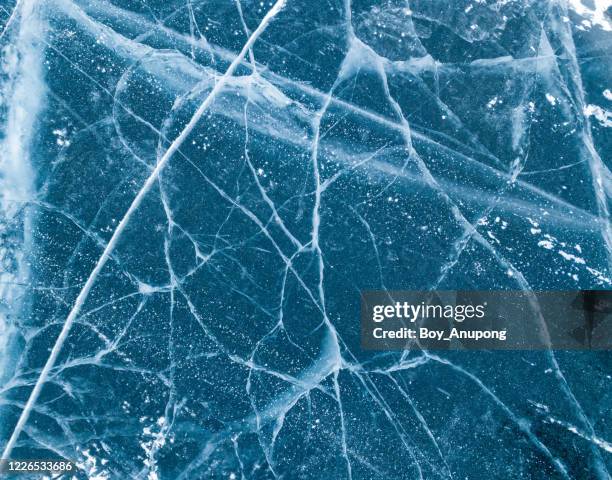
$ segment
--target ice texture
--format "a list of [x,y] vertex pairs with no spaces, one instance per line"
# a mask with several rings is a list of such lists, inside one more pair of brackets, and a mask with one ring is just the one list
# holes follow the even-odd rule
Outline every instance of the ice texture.
[[359,302],[361,290],[567,290],[612,288],[611,164],[612,138],[612,8],[608,1],[454,0],[0,0],[0,445],[6,458],[74,459],[79,469],[68,478],[107,479],[608,479],[612,470],[612,358],[609,352],[367,352],[360,349]]

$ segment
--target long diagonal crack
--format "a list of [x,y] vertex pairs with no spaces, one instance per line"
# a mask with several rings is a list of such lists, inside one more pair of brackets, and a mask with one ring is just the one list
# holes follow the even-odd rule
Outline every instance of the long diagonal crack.
[[47,379],[54,365],[75,320],[79,314],[98,276],[114,250],[133,214],[138,208],[149,191],[156,182],[161,172],[173,155],[187,138],[242,61],[244,57],[277,14],[284,8],[286,0],[277,0],[250,36],[240,52],[232,62],[194,114],[191,119],[161,158],[130,205],[114,232],[83,287],[66,319],[58,337],[20,416],[3,451],[2,458],[9,458],[20,434],[23,429]]

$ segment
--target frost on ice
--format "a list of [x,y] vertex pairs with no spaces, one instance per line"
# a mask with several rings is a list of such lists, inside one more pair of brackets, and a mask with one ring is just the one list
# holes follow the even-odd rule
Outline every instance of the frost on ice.
[[16,458],[65,458],[75,460],[80,478],[198,479],[551,478],[609,478],[611,432],[605,409],[610,392],[609,356],[587,352],[432,352],[366,353],[359,348],[359,291],[367,289],[506,289],[610,289],[612,264],[610,144],[610,17],[605,2],[455,1],[192,1],[18,0],[0,4],[0,356],[2,449]]

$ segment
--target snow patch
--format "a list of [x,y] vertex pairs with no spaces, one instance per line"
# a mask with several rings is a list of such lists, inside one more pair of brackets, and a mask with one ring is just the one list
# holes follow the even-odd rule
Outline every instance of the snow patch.
[[594,116],[599,122],[601,126],[606,127],[612,127],[612,112],[609,111],[597,105],[589,104],[584,107],[583,112],[586,117]]

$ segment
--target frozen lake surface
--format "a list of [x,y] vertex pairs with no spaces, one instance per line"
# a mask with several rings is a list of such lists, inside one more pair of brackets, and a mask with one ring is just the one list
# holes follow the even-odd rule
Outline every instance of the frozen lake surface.
[[366,352],[360,349],[359,304],[361,290],[567,290],[612,288],[611,164],[612,138],[612,20],[605,1],[455,0],[265,0],[0,0],[0,447],[13,458],[65,458],[77,461],[76,479],[608,479],[612,466],[612,373],[610,352]]

